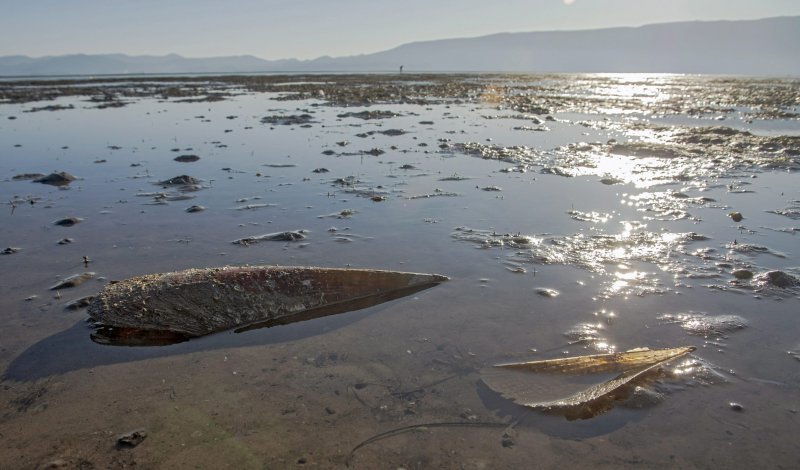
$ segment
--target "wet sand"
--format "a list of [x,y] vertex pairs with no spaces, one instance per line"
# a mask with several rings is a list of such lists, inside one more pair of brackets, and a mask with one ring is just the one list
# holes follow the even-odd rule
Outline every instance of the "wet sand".
[[[506,468],[539,466],[685,468],[798,467],[798,305],[800,285],[772,285],[765,273],[779,270],[791,279],[800,278],[797,246],[800,152],[796,80],[676,76],[395,75],[159,78],[0,82],[0,186],[2,241],[0,292],[0,468],[34,468],[51,463],[77,468],[272,468],[314,466],[322,468]],[[243,264],[371,268],[445,274],[452,280],[432,289],[360,311],[264,330],[219,334],[163,348],[106,347],[90,341],[85,309],[65,310],[67,302],[97,293],[107,282],[150,273]],[[593,419],[572,421],[516,406],[483,385],[480,369],[501,362],[685,345],[698,350],[666,368],[663,377],[648,386],[650,400],[628,401]],[[118,435],[144,427],[148,436],[135,448],[116,448]],[[49,290],[62,279],[86,272],[97,273],[74,287]],[[76,178],[58,186],[31,180],[62,171]],[[286,231],[304,235],[255,243],[231,243]],[[409,427],[406,431],[357,446],[380,433]]]

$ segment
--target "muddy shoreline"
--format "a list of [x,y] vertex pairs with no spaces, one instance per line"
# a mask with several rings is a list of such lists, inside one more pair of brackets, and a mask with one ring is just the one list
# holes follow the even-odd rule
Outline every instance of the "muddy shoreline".
[[[37,468],[49,464],[69,468],[316,467],[325,468],[466,468],[546,466],[621,467],[796,466],[800,343],[796,335],[800,287],[800,253],[797,248],[800,156],[800,80],[662,75],[403,75],[293,75],[198,77],[110,77],[0,82],[0,224],[3,228],[0,283],[0,468]],[[443,274],[451,279],[435,288],[352,312],[259,330],[219,333],[168,346],[131,348],[93,343],[85,306],[110,282],[156,273],[247,265],[355,268]],[[575,419],[520,407],[487,387],[481,372],[495,364],[680,346],[697,349],[664,367],[610,409],[590,419]]]

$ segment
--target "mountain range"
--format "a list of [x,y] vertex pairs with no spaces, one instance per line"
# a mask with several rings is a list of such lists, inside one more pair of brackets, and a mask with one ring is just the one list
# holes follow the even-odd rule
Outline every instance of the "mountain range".
[[800,75],[800,16],[754,20],[678,22],[588,30],[503,33],[477,37],[414,42],[381,52],[343,57],[322,57],[311,60],[265,60],[251,55],[207,58],[188,58],[173,54],[162,56],[131,56],[123,54],[88,55],[84,54],[39,57],[15,56],[0,57],[0,76],[215,73],[260,72],[338,72],[397,71],[401,65],[409,72],[635,72],[769,75]]

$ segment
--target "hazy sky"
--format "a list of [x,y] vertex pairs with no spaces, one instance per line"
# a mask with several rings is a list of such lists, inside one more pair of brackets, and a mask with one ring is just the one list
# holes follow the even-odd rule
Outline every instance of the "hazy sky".
[[617,26],[637,26],[650,23],[688,20],[747,19],[800,14],[800,0],[259,0],[0,0],[0,56],[18,54],[36,56],[76,53],[179,54],[191,57],[250,54],[269,59],[296,57],[306,59],[325,55],[336,56],[375,52],[413,41],[485,35],[500,32],[583,29]]

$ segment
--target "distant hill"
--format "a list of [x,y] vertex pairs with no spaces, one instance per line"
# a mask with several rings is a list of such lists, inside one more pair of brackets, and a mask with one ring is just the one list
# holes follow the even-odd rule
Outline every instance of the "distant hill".
[[478,37],[415,42],[377,53],[336,58],[328,57],[302,61],[293,59],[270,61],[251,56],[204,58],[186,58],[173,54],[165,56],[89,55],[84,54],[33,58],[22,56],[0,57],[0,76],[125,74],[130,73],[188,73],[350,71],[397,71],[401,64],[406,71],[497,71],[520,72],[656,72],[763,75],[800,75],[800,17],[778,17],[759,20],[663,23],[643,26],[589,30],[504,33]]
[[250,71],[268,71],[276,67],[290,69],[301,63],[296,60],[268,61],[252,56],[215,57],[211,58],[187,58],[174,54],[163,56],[130,56],[122,54],[106,54],[98,55],[76,54],[74,55],[52,56],[37,58],[22,56],[12,56],[0,57],[0,75],[7,76],[74,75],[141,74],[188,73],[220,73]]

